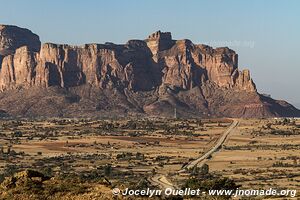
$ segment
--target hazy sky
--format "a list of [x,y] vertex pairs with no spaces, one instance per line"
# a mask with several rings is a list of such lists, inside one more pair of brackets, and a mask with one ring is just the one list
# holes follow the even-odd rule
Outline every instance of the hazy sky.
[[1,9],[0,14],[0,24],[12,24],[27,28],[38,34],[43,42],[50,42],[76,44],[91,43],[102,43],[109,41],[116,43],[124,43],[129,39],[143,39],[156,30],[171,31],[174,39],[190,39],[195,43],[205,43],[214,46],[228,46],[236,51],[239,55],[239,68],[250,68],[254,80],[257,85],[259,92],[271,94],[274,98],[287,100],[300,106],[300,94],[299,90],[300,82],[300,1],[296,0],[283,1],[269,0],[254,0],[248,1],[230,0],[150,0],[51,0],[0,0]]

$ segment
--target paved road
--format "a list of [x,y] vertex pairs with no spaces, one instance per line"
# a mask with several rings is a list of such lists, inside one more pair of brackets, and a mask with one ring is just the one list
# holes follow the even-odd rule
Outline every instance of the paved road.
[[[229,134],[238,126],[239,122],[240,121],[234,120],[230,126],[223,134],[219,139],[215,145],[207,152],[206,153],[195,160],[192,161],[183,167],[179,172],[184,172],[188,169],[190,169],[196,166],[200,167],[206,162],[208,157],[210,156],[222,146],[226,140]],[[161,174],[157,174],[149,179],[149,181],[153,184],[158,186],[162,189],[170,188],[175,189],[176,189],[176,186],[171,183],[165,176]]]
[[210,156],[221,147],[230,133],[238,126],[239,122],[240,121],[234,120],[230,126],[219,139],[217,143],[207,152],[203,155],[198,158],[197,159],[190,162],[182,168],[179,172],[183,172],[196,166],[200,167],[205,163],[206,159]]

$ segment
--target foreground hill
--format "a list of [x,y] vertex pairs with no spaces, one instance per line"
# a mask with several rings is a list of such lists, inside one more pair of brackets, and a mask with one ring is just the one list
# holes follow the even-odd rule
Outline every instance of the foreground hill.
[[172,116],[176,107],[178,117],[223,117],[261,117],[284,116],[300,116],[300,111],[285,101],[278,101],[258,93],[248,70],[239,71],[238,66],[238,55],[232,50],[226,47],[214,49],[206,45],[194,44],[189,40],[173,40],[170,33],[157,32],[152,34],[145,40],[129,40],[125,45],[117,45],[112,43],[98,44],[88,44],[81,46],[60,45],[48,43],[41,45],[39,37],[28,30],[13,26],[0,25],[0,110],[1,116],[48,117],[109,117],[132,116]]

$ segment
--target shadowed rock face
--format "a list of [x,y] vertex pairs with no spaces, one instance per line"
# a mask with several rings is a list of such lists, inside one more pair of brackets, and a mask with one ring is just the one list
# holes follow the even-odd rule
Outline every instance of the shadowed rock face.
[[[81,46],[60,45],[48,43],[41,46],[36,35],[25,29],[14,27],[0,26],[1,37],[0,78],[0,109],[4,110],[11,115],[32,116],[86,116],[90,117],[119,115],[150,115],[171,116],[175,107],[178,111],[178,115],[183,117],[204,116],[260,117],[285,115],[290,116],[299,115],[299,111],[288,104],[279,103],[274,100],[263,98],[257,93],[255,85],[251,79],[249,70],[239,71],[238,66],[238,55],[232,50],[226,47],[214,49],[205,45],[197,45],[188,40],[173,40],[170,33],[156,32],[152,34],[145,40],[129,40],[125,45],[118,45],[110,43],[102,44],[88,44]],[[43,111],[51,108],[51,113]],[[3,31],[10,28],[10,33]]]
[[16,49],[23,46],[27,46],[27,48],[31,51],[38,52],[40,49],[41,43],[39,39],[39,36],[31,32],[30,30],[17,27],[17,26],[4,25],[0,25],[0,55],[3,56],[9,55],[14,53]]

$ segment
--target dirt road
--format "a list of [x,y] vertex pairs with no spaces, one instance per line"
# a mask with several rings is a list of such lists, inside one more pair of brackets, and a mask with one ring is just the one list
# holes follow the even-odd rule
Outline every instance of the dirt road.
[[195,160],[192,161],[183,167],[179,172],[183,172],[196,166],[200,167],[205,163],[206,159],[210,156],[216,151],[220,148],[221,148],[228,136],[234,129],[238,126],[239,122],[238,120],[234,120],[232,124],[230,126],[219,139],[215,145],[208,151],[206,153]]
[[158,174],[150,178],[150,182],[154,185],[155,185],[161,188],[162,189],[170,188],[172,189],[176,189],[176,188],[164,175]]
[[[206,162],[208,157],[210,156],[220,148],[221,148],[230,133],[238,126],[239,122],[238,120],[234,120],[227,130],[226,130],[213,147],[203,155],[196,159],[192,161],[186,165],[180,170],[179,169],[179,173],[185,172],[187,170],[192,168],[196,166],[200,167]],[[149,179],[149,181],[153,184],[158,186],[162,189],[170,188],[174,189],[177,187],[169,181],[168,180],[165,176],[161,174],[157,174]]]

